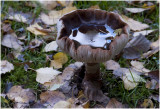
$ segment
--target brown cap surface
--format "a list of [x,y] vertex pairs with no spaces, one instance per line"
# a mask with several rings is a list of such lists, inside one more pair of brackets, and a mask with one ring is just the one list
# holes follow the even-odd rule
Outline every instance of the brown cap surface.
[[[57,29],[58,31],[57,36],[57,40],[56,38],[57,43],[62,50],[67,53],[74,59],[78,61],[84,62],[93,63],[103,62],[108,60],[112,58],[120,52],[125,46],[129,39],[129,27],[118,14],[101,10],[96,9],[83,9],[79,10],[76,10],[69,13],[65,15],[60,18],[57,24]],[[116,29],[122,28],[122,33],[118,36],[116,36],[112,42],[109,45],[108,49],[104,49],[99,47],[95,47],[95,48],[88,45],[82,45],[73,40],[72,41],[69,37],[73,29],[78,27],[83,24],[92,24],[99,25],[98,29],[99,28],[103,29],[104,28],[100,26],[106,24],[115,30]],[[91,30],[95,28],[91,26],[89,27],[83,27],[83,28],[78,31],[80,31],[84,33],[89,30]]]

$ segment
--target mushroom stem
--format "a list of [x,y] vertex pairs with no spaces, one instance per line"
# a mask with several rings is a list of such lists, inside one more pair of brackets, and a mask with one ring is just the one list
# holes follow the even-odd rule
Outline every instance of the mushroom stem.
[[85,76],[87,80],[99,80],[100,78],[100,64],[98,63],[86,63],[85,65],[86,69]]

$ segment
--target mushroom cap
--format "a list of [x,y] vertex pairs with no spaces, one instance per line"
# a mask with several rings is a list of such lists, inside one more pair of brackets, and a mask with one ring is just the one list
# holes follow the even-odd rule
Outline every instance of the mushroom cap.
[[[103,10],[95,9],[78,9],[62,16],[58,21],[57,26],[57,32],[58,30],[56,41],[58,45],[62,50],[68,54],[74,59],[78,61],[90,63],[95,63],[104,62],[111,59],[112,58],[116,55],[120,53],[120,51],[124,48],[127,43],[129,39],[129,31],[130,31],[129,27],[118,14],[112,12],[108,12]],[[94,48],[89,45],[80,45],[75,42],[75,41],[70,39],[69,37],[72,31],[72,29],[79,27],[82,24],[88,24],[103,25],[107,24],[109,26],[113,29],[117,29],[121,28],[122,30],[121,34],[116,36],[113,41],[109,44],[108,49],[104,49],[99,47]]]

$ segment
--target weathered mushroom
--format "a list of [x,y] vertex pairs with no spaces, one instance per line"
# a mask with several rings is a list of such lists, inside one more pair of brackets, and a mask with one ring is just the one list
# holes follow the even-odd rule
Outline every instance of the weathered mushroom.
[[[63,51],[67,53],[74,59],[78,61],[85,62],[85,69],[86,67],[85,75],[84,79],[82,83],[84,88],[84,93],[89,99],[90,100],[101,101],[105,98],[101,88],[100,66],[99,64],[100,62],[104,62],[111,59],[112,58],[116,55],[120,53],[120,52],[125,46],[129,39],[129,27],[122,19],[118,14],[111,12],[107,12],[102,10],[86,9],[82,9],[80,10],[76,10],[62,16],[59,20],[57,24],[57,29],[58,31],[56,40],[58,45]],[[116,35],[113,30],[119,29],[120,27],[122,31],[120,35]]]

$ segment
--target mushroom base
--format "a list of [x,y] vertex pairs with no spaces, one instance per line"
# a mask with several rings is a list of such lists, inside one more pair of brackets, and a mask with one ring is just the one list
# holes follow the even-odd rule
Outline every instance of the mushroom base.
[[86,67],[85,76],[82,83],[84,91],[85,96],[87,96],[89,100],[92,100],[102,102],[105,100],[108,101],[108,97],[104,95],[101,89],[102,85],[102,80],[100,76],[100,64],[98,63],[86,63],[85,66]]

